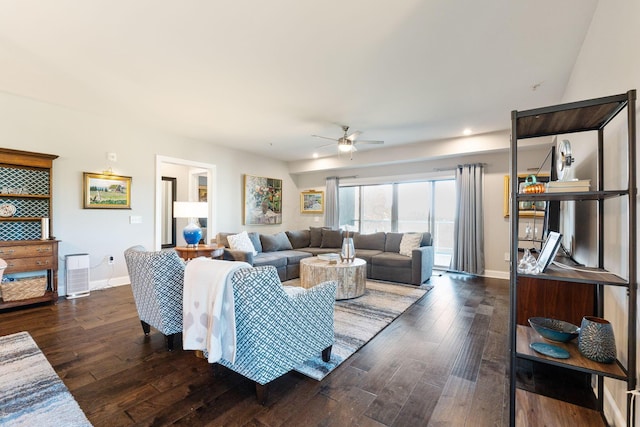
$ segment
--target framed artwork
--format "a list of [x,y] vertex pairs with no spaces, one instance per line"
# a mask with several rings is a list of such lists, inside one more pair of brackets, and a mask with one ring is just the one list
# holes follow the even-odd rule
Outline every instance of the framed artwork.
[[322,214],[324,211],[324,191],[315,191],[311,190],[307,191],[301,192],[300,199],[300,209],[301,213],[305,213]]
[[[519,204],[519,211],[518,213],[520,217],[545,217],[546,201],[521,201]],[[510,175],[504,175],[504,190],[503,213],[505,218],[510,216],[510,212],[511,201],[510,194]],[[538,183],[548,183],[550,180],[550,174],[538,174],[536,177]],[[518,174],[518,180],[520,189],[524,186],[526,179],[532,174]]]
[[99,174],[83,172],[83,208],[88,209],[131,209],[131,177],[108,174]]
[[245,225],[255,225],[278,224],[282,224],[282,180],[280,179],[244,175],[244,196],[243,219]]

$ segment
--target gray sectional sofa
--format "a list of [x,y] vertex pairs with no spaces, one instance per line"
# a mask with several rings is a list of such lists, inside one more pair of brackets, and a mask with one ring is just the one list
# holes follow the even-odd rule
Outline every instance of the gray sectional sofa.
[[[301,259],[327,253],[339,253],[345,232],[318,227],[310,227],[310,230],[289,231],[268,235],[255,232],[247,233],[257,253],[229,249],[228,236],[237,233],[217,233],[217,244],[225,246],[224,260],[244,261],[254,266],[272,265],[276,267],[281,280],[285,281],[299,277],[300,272],[299,265]],[[432,274],[434,258],[431,233],[423,233],[420,247],[411,251],[411,257],[399,254],[403,233],[378,232],[369,234],[349,233],[353,238],[357,257],[367,261],[367,278],[419,285],[429,280]]]

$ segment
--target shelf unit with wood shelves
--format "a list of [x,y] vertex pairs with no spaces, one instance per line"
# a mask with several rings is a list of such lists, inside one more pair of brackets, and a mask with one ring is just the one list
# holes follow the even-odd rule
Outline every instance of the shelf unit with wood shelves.
[[[636,232],[637,228],[636,199],[636,91],[632,90],[623,94],[524,111],[512,111],[511,168],[511,211],[516,212],[520,202],[569,202],[595,204],[596,224],[591,231],[596,237],[595,258],[599,264],[594,268],[566,269],[552,263],[542,274],[522,274],[517,271],[518,247],[521,240],[518,236],[520,218],[516,215],[511,216],[511,255],[512,263],[510,277],[510,419],[511,425],[530,425],[527,420],[532,411],[545,418],[548,425],[603,425],[604,377],[626,382],[627,390],[636,389],[636,325],[637,309]],[[558,298],[558,290],[582,287],[587,296],[578,310],[588,310],[593,295],[593,312],[583,314],[603,317],[605,286],[627,288],[627,303],[624,329],[628,335],[622,342],[627,342],[627,348],[617,350],[624,354],[624,363],[618,360],[611,364],[604,364],[592,361],[581,354],[576,343],[555,344],[569,352],[569,359],[557,359],[537,353],[530,348],[531,342],[544,341],[532,328],[524,324],[520,311],[526,311],[532,318],[536,311],[547,313],[546,307],[536,307],[529,301],[523,300],[523,296],[536,298],[535,303],[558,307],[560,302],[543,298]],[[597,131],[597,175],[594,191],[525,194],[519,193],[517,180],[519,140],[547,136],[554,136],[587,131]],[[567,410],[566,403],[517,387],[516,372],[519,361],[531,361],[591,375],[596,379],[597,410],[583,408]],[[604,201],[622,197],[626,209],[621,220],[627,221],[628,241],[622,244],[628,265],[627,278],[606,270],[604,264]],[[628,175],[628,188],[604,190],[604,129],[617,115],[626,110],[627,144],[621,155]],[[627,425],[632,425],[631,395],[626,401]],[[551,285],[549,292],[536,294],[536,289]],[[520,289],[526,289],[527,295],[518,296]]]
[[53,161],[59,156],[47,154],[0,148],[0,207],[2,207],[0,219],[0,257],[8,263],[4,273],[5,277],[9,275],[30,273],[42,276],[46,275],[46,288],[43,295],[31,298],[12,300],[5,300],[0,297],[0,310],[37,303],[57,301],[58,297],[57,283],[58,269],[58,241],[53,237],[52,180]]

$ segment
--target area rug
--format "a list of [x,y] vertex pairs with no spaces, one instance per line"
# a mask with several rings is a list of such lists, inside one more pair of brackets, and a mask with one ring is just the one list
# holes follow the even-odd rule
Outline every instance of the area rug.
[[[336,301],[334,316],[334,326],[335,342],[333,346],[330,362],[323,362],[320,356],[309,360],[302,365],[295,368],[295,370],[307,376],[317,380],[321,380],[358,350],[425,294],[429,290],[402,285],[390,284],[379,282],[367,281],[366,292],[363,296],[348,300]],[[291,281],[284,284],[296,284]]]
[[0,426],[54,426],[58,427],[79,426],[92,426],[62,381],[55,372],[28,332],[22,332],[0,337]]

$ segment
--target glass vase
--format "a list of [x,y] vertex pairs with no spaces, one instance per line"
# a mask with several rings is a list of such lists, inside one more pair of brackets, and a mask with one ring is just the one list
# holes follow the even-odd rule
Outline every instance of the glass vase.
[[353,240],[353,238],[344,238],[343,241],[341,251],[341,262],[352,262],[355,258],[355,250]]

